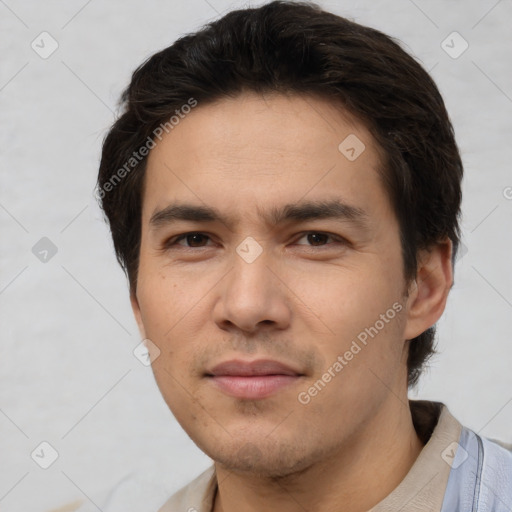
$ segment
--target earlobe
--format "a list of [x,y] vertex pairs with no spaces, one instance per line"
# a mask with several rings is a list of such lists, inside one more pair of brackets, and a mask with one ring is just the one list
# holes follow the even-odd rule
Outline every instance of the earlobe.
[[408,304],[407,319],[404,335],[405,339],[413,339],[436,323],[445,309],[447,298],[453,282],[453,272],[451,259],[452,253],[452,241],[447,239],[420,253],[416,278],[410,289]]
[[139,304],[138,300],[134,291],[130,292],[130,300],[133,313],[139,329],[140,335],[144,340],[146,337],[145,329],[143,323]]

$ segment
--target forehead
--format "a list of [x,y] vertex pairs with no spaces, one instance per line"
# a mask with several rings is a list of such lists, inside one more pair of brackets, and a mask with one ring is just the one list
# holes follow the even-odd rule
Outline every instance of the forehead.
[[236,97],[205,104],[200,103],[164,136],[149,153],[146,172],[143,216],[147,223],[155,212],[178,199],[185,199],[189,202],[208,204],[218,209],[227,208],[250,210],[261,214],[267,204],[273,207],[298,201],[302,199],[319,200],[332,199],[336,192],[342,200],[361,208],[375,206],[376,196],[383,195],[379,174],[379,151],[373,138],[364,125],[337,105],[326,100],[310,96],[245,93]]
[[[301,153],[308,154],[311,148],[317,150],[338,151],[339,144],[349,135],[358,135],[367,145],[374,146],[375,142],[362,121],[358,119],[341,106],[339,101],[332,102],[317,96],[290,94],[244,92],[236,96],[198,105],[180,119],[173,115],[173,122],[176,123],[164,137],[168,144],[198,143],[207,148],[213,158],[219,151],[224,154],[236,145],[239,156],[243,157],[242,149],[247,150],[260,148],[277,152],[293,151],[299,157]],[[162,145],[158,143],[152,154],[159,153]]]

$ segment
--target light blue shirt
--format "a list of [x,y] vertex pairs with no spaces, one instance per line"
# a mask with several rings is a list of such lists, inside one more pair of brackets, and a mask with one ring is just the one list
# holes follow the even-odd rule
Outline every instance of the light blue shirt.
[[467,428],[463,427],[449,477],[441,512],[512,512],[512,452],[492,441],[476,434]]

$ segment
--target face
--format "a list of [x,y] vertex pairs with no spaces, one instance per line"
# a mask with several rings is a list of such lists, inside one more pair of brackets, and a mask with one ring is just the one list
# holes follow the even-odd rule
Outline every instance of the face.
[[324,100],[308,97],[248,94],[197,107],[153,148],[148,158],[143,204],[140,261],[137,289],[132,302],[142,333],[161,352],[151,365],[162,396],[185,431],[208,456],[230,469],[277,476],[301,470],[352,443],[399,396],[405,396],[407,377],[404,344],[407,334],[406,301],[398,223],[379,177],[379,157],[374,141],[364,126]]

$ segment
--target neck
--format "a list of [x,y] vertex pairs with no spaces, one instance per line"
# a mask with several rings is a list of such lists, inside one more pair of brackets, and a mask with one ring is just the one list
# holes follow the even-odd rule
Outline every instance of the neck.
[[309,509],[318,512],[335,512],[342,506],[344,512],[366,512],[381,501],[397,487],[409,471],[424,446],[415,432],[407,399],[403,403],[392,396],[388,407],[384,407],[358,434],[334,451],[331,457],[320,460],[303,471],[278,479],[256,476],[246,473],[235,473],[215,463],[218,486],[213,512],[258,512],[262,510],[279,510],[283,512],[302,512]]

